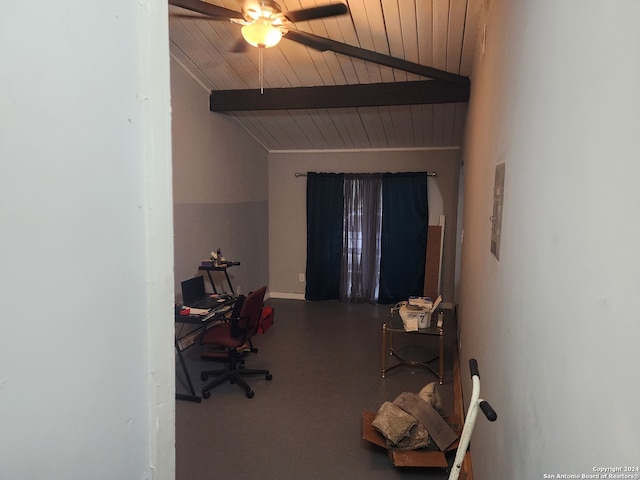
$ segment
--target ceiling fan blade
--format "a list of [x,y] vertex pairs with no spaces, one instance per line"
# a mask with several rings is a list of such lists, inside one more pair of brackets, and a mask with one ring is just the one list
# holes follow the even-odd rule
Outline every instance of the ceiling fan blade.
[[331,4],[322,6],[314,7],[287,12],[283,15],[291,22],[297,22],[323,18],[341,15],[348,13],[348,6],[342,3],[338,3],[336,4]]
[[179,7],[205,15],[209,17],[213,20],[221,20],[228,21],[232,18],[238,18],[242,19],[243,17],[242,13],[214,5],[198,0],[168,0],[169,5],[171,5]]
[[400,70],[429,78],[454,82],[464,84],[469,84],[469,78],[465,76],[455,74],[434,68],[418,64],[405,60],[339,42],[333,40],[297,30],[289,29],[288,33],[283,37],[319,51],[330,51],[362,60],[375,63]]
[[175,13],[170,11],[169,14],[171,17],[180,18],[184,18],[192,20],[205,20],[209,21],[213,20],[217,20],[217,18],[211,18],[213,17],[206,15],[196,13],[198,12],[188,13],[179,13],[176,11]]

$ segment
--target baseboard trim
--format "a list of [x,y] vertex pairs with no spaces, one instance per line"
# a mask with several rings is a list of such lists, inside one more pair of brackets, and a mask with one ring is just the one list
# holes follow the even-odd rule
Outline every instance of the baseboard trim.
[[294,293],[272,292],[269,293],[269,298],[285,299],[304,300],[305,300],[305,298],[304,294]]
[[[268,292],[266,299],[272,298],[275,299],[286,299],[301,300],[305,300],[305,295],[301,293],[272,292]],[[439,307],[445,310],[453,310],[453,304],[448,302],[442,302]]]
[[[453,347],[453,380],[454,402],[454,412],[458,415],[461,420],[461,425],[464,425],[465,416],[465,412],[462,388],[462,383],[459,353],[457,343],[455,343]],[[464,456],[462,467],[459,478],[461,480],[473,480],[473,472],[472,465],[471,452],[469,449]]]

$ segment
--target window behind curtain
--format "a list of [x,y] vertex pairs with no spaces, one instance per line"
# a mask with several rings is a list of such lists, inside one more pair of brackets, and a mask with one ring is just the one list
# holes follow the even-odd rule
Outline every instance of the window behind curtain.
[[[423,293],[428,217],[427,192],[427,172],[412,173],[355,175],[309,173],[307,184],[307,281],[305,299],[310,300],[341,299],[345,301],[368,301],[382,303],[392,303]],[[381,210],[377,203],[380,198],[375,192],[376,179],[381,185]],[[372,233],[380,223],[380,210],[382,214],[380,236]],[[372,183],[363,187],[363,178]]]
[[358,303],[363,302],[375,303],[378,297],[381,236],[382,226],[382,176],[378,174],[346,174],[344,181],[344,212],[343,245],[339,293],[341,301],[345,302],[349,301]]

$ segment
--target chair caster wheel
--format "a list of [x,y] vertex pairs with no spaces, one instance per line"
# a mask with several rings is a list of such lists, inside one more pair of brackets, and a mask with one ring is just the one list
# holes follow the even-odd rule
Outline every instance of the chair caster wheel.
[[254,392],[252,390],[248,390],[246,393],[246,397],[250,399],[254,397]]
[[206,390],[203,390],[202,392],[202,396],[205,400],[206,399],[210,398],[211,394],[210,391]]
[[271,381],[273,377],[272,378],[272,373],[271,375],[270,373],[266,375],[265,378],[266,380]]
[[208,379],[208,375],[207,375],[203,373],[201,373],[200,377],[202,381],[206,381]]

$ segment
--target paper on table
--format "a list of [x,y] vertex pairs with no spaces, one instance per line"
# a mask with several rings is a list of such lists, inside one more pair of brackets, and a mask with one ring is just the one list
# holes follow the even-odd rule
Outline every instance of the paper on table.
[[442,300],[441,296],[439,295],[435,301],[432,308],[432,311],[436,311],[435,310],[441,302]]
[[411,312],[404,305],[400,307],[399,311],[404,327],[405,331],[418,331],[418,326],[419,316],[422,315],[421,313]]

